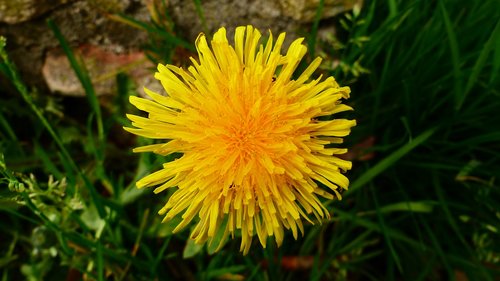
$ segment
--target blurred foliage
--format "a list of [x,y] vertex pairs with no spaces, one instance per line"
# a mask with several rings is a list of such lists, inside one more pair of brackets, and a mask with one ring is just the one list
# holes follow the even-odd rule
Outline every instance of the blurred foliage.
[[[310,48],[325,59],[320,70],[352,88],[351,102],[358,125],[349,139],[355,168],[349,174],[351,185],[342,202],[328,202],[333,217],[321,225],[307,226],[305,235],[295,242],[289,234],[279,250],[270,242],[266,250],[256,245],[247,257],[239,254],[237,241],[230,241],[221,252],[214,254],[188,240],[187,231],[172,236],[172,224],[162,224],[157,212],[169,195],[149,196],[152,191],[135,189],[135,181],[175,156],[133,155],[130,148],[150,142],[127,134],[120,127],[125,124],[124,113],[133,111],[127,104],[128,95],[137,95],[129,79],[123,74],[117,75],[118,91],[110,108],[100,106],[86,72],[54,24],[50,24],[87,93],[87,101],[41,95],[22,81],[4,50],[5,40],[0,40],[0,72],[17,91],[16,96],[3,91],[0,106],[0,246],[1,280],[264,280],[494,280],[500,277],[500,196],[498,180],[500,171],[500,92],[500,2],[495,0],[477,1],[454,0],[422,1],[368,1],[334,21],[338,31],[322,41],[317,35],[323,24],[317,16],[307,41]],[[195,48],[177,35],[164,2],[156,1],[149,6],[153,22],[145,23],[119,14],[111,17],[142,29],[150,35],[150,43],[144,47],[153,62],[182,64]],[[203,17],[200,1],[194,1],[199,15]],[[317,15],[322,12],[321,0]]]

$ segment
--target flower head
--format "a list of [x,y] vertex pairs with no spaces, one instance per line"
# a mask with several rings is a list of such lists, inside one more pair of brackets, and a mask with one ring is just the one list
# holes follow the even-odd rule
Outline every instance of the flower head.
[[183,154],[178,159],[164,164],[162,169],[143,178],[136,183],[139,188],[157,186],[154,192],[158,193],[170,188],[177,188],[159,213],[167,220],[180,215],[182,219],[173,232],[181,230],[194,220],[196,224],[190,237],[199,243],[220,241],[219,248],[229,235],[241,234],[241,251],[248,253],[255,234],[264,248],[268,236],[274,236],[278,246],[282,243],[285,229],[290,229],[296,239],[303,230],[303,219],[311,223],[330,216],[319,198],[341,198],[340,191],[348,188],[349,180],[341,173],[351,168],[352,163],[334,156],[345,153],[347,149],[336,147],[355,124],[354,120],[329,118],[332,114],[353,109],[340,101],[349,97],[350,88],[338,86],[333,77],[309,79],[322,60],[318,57],[294,80],[292,76],[307,50],[300,39],[295,40],[283,56],[280,51],[286,34],[281,33],[275,41],[270,33],[266,45],[260,44],[261,33],[250,25],[235,29],[234,47],[229,44],[225,29],[221,28],[215,33],[209,47],[204,34],[200,34],[196,41],[199,60],[191,59],[192,65],[187,70],[171,65],[159,65],[155,78],[159,80],[168,94],[164,96],[145,89],[151,100],[131,96],[129,101],[139,109],[148,113],[148,118],[128,114],[134,128],[124,128],[129,132],[148,138],[164,140],[164,142],[136,148],[133,152],[153,152],[164,156],[175,152]]

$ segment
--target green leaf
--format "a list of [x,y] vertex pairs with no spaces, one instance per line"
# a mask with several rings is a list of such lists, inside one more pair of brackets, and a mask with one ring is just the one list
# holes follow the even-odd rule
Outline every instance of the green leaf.
[[81,215],[81,219],[89,229],[91,229],[95,231],[95,237],[98,238],[101,236],[103,230],[106,225],[106,221],[100,217],[95,206],[91,206],[87,208],[86,208]]
[[182,221],[182,216],[178,215],[169,220],[168,220],[157,225],[158,226],[154,229],[150,229],[150,232],[155,234],[156,237],[160,238],[164,238],[172,235],[174,230],[178,224]]
[[240,272],[246,269],[246,266],[242,265],[237,265],[233,266],[230,266],[214,270],[207,272],[207,278],[210,279],[215,278],[221,276],[225,274],[232,274]]
[[228,222],[228,218],[227,217],[222,220],[222,221],[218,227],[214,237],[208,245],[207,250],[209,254],[214,254],[216,250],[220,247],[221,248],[228,241],[221,241],[224,240],[222,239],[227,240],[227,237],[224,237],[225,230]]
[[380,207],[379,212],[382,213],[387,213],[401,211],[417,212],[424,213],[428,213],[432,212],[434,207],[436,204],[435,202],[421,201],[414,201],[412,202],[401,202],[383,206],[384,207]]
[[204,246],[203,244],[198,244],[192,239],[188,239],[184,248],[183,253],[183,258],[186,259],[191,258],[200,253],[202,250]]

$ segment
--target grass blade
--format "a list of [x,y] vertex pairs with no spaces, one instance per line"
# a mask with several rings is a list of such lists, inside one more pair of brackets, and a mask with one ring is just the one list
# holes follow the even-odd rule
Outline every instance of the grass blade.
[[195,5],[196,10],[196,14],[197,13],[202,25],[202,28],[206,36],[210,36],[209,33],[209,32],[204,15],[203,10],[202,3],[201,5],[201,0],[193,0]]
[[398,13],[397,4],[395,0],[388,0],[389,10],[389,18],[394,18]]
[[[476,83],[479,76],[484,67],[488,57],[490,53],[493,49],[495,45],[494,44],[499,40],[496,38],[500,38],[500,19],[492,32],[490,37],[484,46],[474,66],[467,82],[463,96],[458,105],[458,108],[460,108],[465,100],[466,97]],[[498,44],[496,47],[498,48]]]
[[15,141],[17,142],[18,140],[14,131],[7,120],[0,111],[0,126],[3,127],[6,133],[10,140]]
[[452,64],[453,66],[454,86],[455,104],[455,108],[458,112],[464,99],[465,93],[462,86],[462,75],[460,67],[460,60],[459,49],[457,40],[455,32],[446,8],[443,0],[439,1],[439,8],[441,12],[442,18],[445,25],[447,35],[451,53]]
[[[382,233],[382,230],[379,224],[367,219],[361,217],[355,213],[351,213],[341,210],[337,208],[332,208],[334,213],[338,215],[340,220],[350,221],[354,224],[375,232]],[[386,225],[385,230],[387,236],[395,240],[398,240],[416,248],[423,250],[428,249],[428,247],[398,230],[394,228],[388,227]]]
[[196,50],[192,44],[180,38],[175,36],[164,30],[157,29],[153,28],[147,24],[125,15],[121,14],[119,15],[110,15],[109,17],[114,20],[124,23],[143,30],[149,33],[153,34],[157,34],[165,38],[169,42],[176,46],[180,46],[185,48],[190,51],[195,52]]
[[[21,80],[19,74],[10,60],[5,50],[6,42],[5,37],[0,37],[0,56],[4,63],[12,82],[17,90],[21,95],[23,99],[29,106],[35,114],[57,145],[61,152],[65,160],[70,164],[71,168],[75,171],[79,171],[78,167],[65,147],[53,128],[43,114],[42,110],[40,110],[34,102],[32,97],[29,93],[27,88]],[[70,187],[67,192],[71,195],[76,191],[71,188]]]
[[97,277],[99,281],[103,281],[105,280],[104,275],[104,269],[103,250],[102,246],[103,247],[101,242],[97,242],[96,248],[97,262]]
[[371,185],[370,188],[372,192],[372,197],[375,204],[376,211],[378,220],[380,227],[381,232],[386,242],[390,252],[398,269],[401,274],[403,271],[400,259],[397,253],[394,248],[393,244],[389,236],[385,226],[384,218],[381,212],[378,201],[377,196],[377,195],[374,190],[373,185]]
[[371,168],[353,182],[349,189],[346,193],[346,196],[353,193],[361,187],[370,181],[378,175],[397,162],[401,158],[418,146],[423,143],[433,135],[437,128],[431,128],[421,134],[408,143],[398,149]]
[[[494,54],[493,61],[492,74],[491,74],[489,83],[491,84],[494,82],[498,75],[500,71],[500,48],[496,47],[495,49],[494,47]],[[500,46],[500,35],[497,34],[495,40],[494,46]]]
[[[396,212],[409,212],[428,213],[432,212],[436,203],[428,201],[413,201],[409,202],[408,201],[404,202],[400,202],[387,205],[380,207],[378,210],[381,214]],[[365,215],[377,213],[377,210],[368,211],[361,213]]]
[[308,45],[308,49],[311,57],[314,58],[317,38],[317,33],[320,19],[323,12],[324,6],[324,0],[320,0],[316,13],[312,27],[311,31],[311,35],[309,36]]
[[52,30],[54,34],[58,40],[70,63],[86,94],[90,105],[96,117],[97,127],[98,133],[98,137],[100,141],[100,149],[103,149],[103,145],[105,140],[104,131],[100,106],[90,77],[83,64],[78,62],[72,50],[57,26],[52,20],[48,20],[47,23]]
[[453,280],[454,274],[454,272],[448,261],[448,259],[440,244],[438,240],[431,229],[425,221],[420,225],[423,225],[428,235],[427,235],[430,239],[432,243],[433,247],[432,248],[436,251],[437,255],[441,258],[441,260],[449,275],[447,276],[452,280]]
[[38,142],[35,142],[34,151],[35,149],[35,154],[42,160],[43,164],[48,171],[57,178],[59,179],[63,177],[63,173],[59,170],[50,158],[48,154],[40,145]]

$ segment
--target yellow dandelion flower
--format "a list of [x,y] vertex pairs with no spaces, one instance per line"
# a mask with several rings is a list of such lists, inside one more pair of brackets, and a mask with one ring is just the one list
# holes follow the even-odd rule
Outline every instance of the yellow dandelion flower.
[[241,251],[248,254],[254,234],[265,248],[267,237],[274,236],[278,246],[283,242],[285,228],[291,230],[295,239],[304,232],[302,219],[313,223],[329,216],[319,197],[342,199],[339,191],[348,188],[349,181],[342,173],[351,168],[351,162],[339,158],[334,155],[346,153],[347,149],[335,147],[357,122],[353,120],[324,118],[336,113],[353,109],[340,101],[349,97],[350,88],[338,86],[333,77],[309,79],[322,60],[317,57],[295,80],[291,77],[308,49],[302,44],[303,38],[295,40],[283,56],[280,51],[286,34],[281,33],[275,41],[270,33],[266,45],[260,44],[261,33],[251,26],[242,26],[235,29],[234,48],[227,40],[225,27],[215,33],[209,47],[204,33],[198,36],[196,43],[199,61],[191,58],[192,65],[187,70],[171,65],[159,65],[155,78],[159,80],[167,92],[166,96],[144,89],[151,100],[132,96],[129,101],[139,109],[148,113],[148,118],[128,114],[134,128],[124,128],[129,132],[143,137],[166,140],[162,143],[135,148],[133,152],[153,152],[162,156],[177,152],[183,156],[163,165],[162,169],[143,178],[136,183],[139,188],[157,186],[154,192],[158,193],[170,188],[177,188],[160,212],[165,222],[177,216],[183,217],[173,232],[179,231],[195,220],[196,224],[190,236],[198,243],[220,241],[219,249],[230,234],[241,233]]

